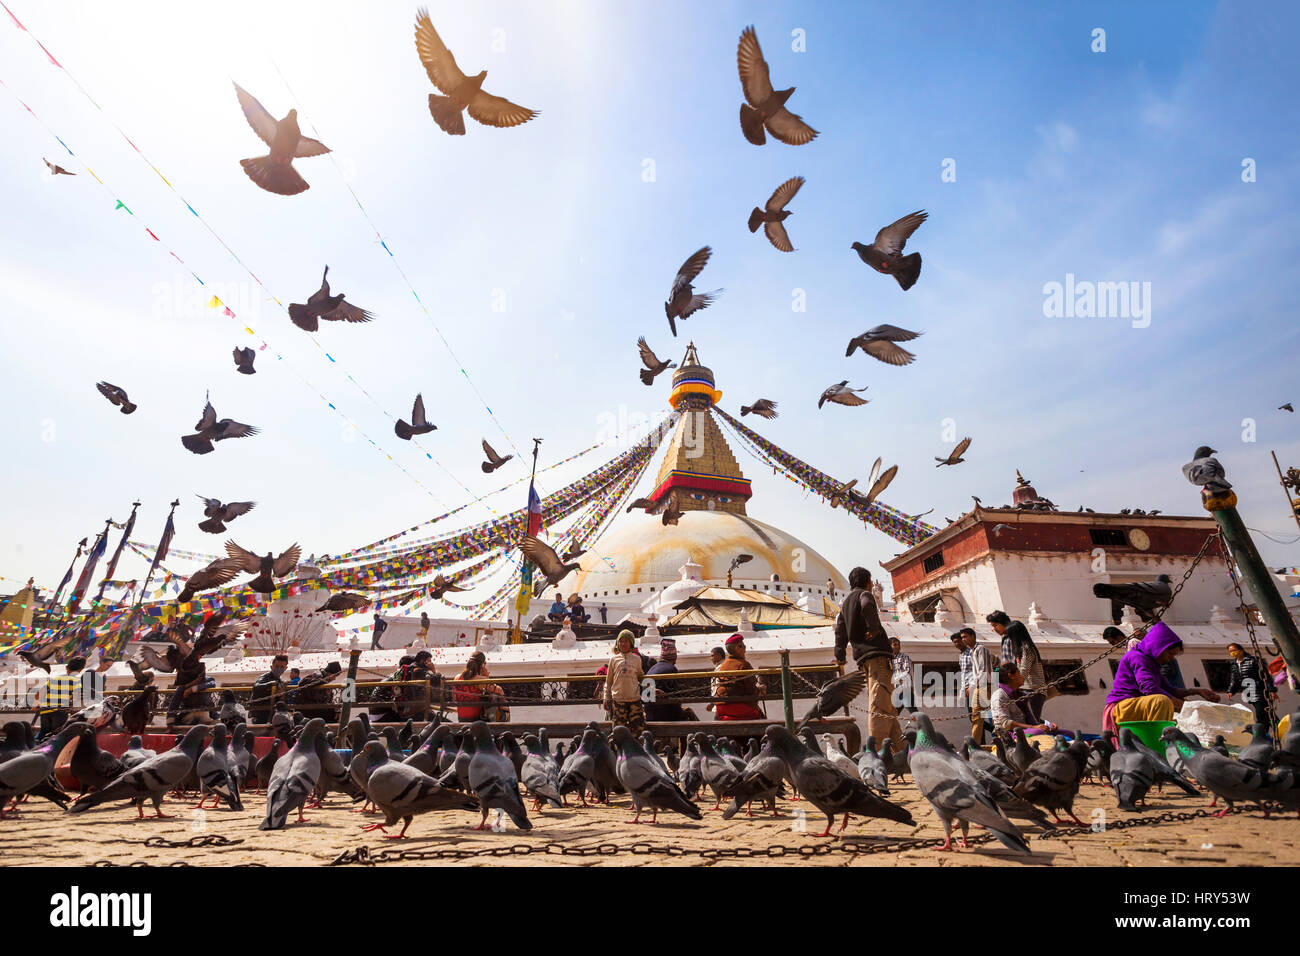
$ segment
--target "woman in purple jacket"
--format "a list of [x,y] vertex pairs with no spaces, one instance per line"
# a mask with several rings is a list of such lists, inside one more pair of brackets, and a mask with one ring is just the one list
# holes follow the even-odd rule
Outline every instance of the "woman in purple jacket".
[[1183,652],[1183,642],[1164,622],[1157,622],[1148,631],[1121,659],[1103,711],[1103,730],[1118,732],[1117,723],[1133,721],[1172,721],[1177,702],[1196,695],[1211,701],[1219,700],[1218,694],[1210,690],[1174,688],[1161,674],[1160,665],[1171,661]]

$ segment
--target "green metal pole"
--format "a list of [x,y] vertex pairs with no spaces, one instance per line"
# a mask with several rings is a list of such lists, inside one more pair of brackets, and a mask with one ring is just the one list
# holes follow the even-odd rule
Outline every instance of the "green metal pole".
[[1205,499],[1205,505],[1217,522],[1271,635],[1278,646],[1286,663],[1289,673],[1300,675],[1300,631],[1288,611],[1237,510],[1235,493],[1220,498],[1212,497]]
[[793,733],[795,728],[792,693],[792,682],[788,650],[780,650],[781,683],[785,724],[788,731]]
[[350,652],[346,678],[347,682],[342,699],[342,703],[336,737],[341,744],[343,732],[350,722],[351,707],[356,695],[356,678],[361,651],[353,648]]

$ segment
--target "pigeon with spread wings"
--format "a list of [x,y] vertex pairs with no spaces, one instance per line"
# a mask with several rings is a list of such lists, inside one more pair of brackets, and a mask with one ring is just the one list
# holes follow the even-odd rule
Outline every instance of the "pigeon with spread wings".
[[229,558],[238,562],[239,569],[256,576],[246,584],[249,588],[260,593],[271,593],[276,589],[275,578],[282,578],[290,574],[297,567],[300,557],[300,547],[295,543],[277,557],[268,552],[265,556],[261,557],[240,547],[233,540],[226,542],[225,547]]
[[763,208],[755,207],[751,212],[748,222],[748,227],[752,234],[762,225],[766,236],[771,244],[780,251],[790,252],[794,250],[783,223],[792,213],[784,207],[797,193],[805,181],[803,177],[795,176],[782,183],[772,194]]
[[43,161],[47,167],[51,175],[51,176],[61,175],[64,175],[74,176],[78,174],[69,171],[57,164],[53,164],[48,160],[43,158]]
[[182,436],[181,440],[184,447],[196,454],[207,454],[214,450],[214,442],[234,438],[240,438],[258,434],[259,430],[255,427],[226,418],[217,420],[214,406],[207,400],[202,416],[195,426],[195,434]]
[[309,185],[292,166],[292,159],[323,155],[331,150],[317,140],[302,135],[298,126],[296,109],[291,109],[283,119],[278,121],[251,95],[235,84],[238,100],[247,121],[254,131],[271,149],[268,156],[240,160],[245,172],[254,183],[266,191],[282,195],[295,195],[308,189]]
[[872,483],[868,491],[865,499],[862,503],[868,505],[874,502],[879,495],[883,492],[894,479],[898,471],[898,465],[892,465],[882,473]]
[[859,406],[867,404],[869,400],[861,398],[855,393],[865,391],[867,386],[857,389],[849,388],[847,379],[827,388],[821,395],[818,402],[819,410],[828,401],[847,406]]
[[963,456],[973,440],[969,437],[965,437],[959,441],[951,453],[945,458],[934,457],[938,463],[935,467],[940,467],[944,465],[954,465],[963,461]]
[[488,442],[484,439],[481,444],[487,460],[481,463],[481,468],[484,473],[491,473],[513,458],[513,454],[502,457],[492,448]]
[[119,407],[122,414],[132,414],[138,406],[130,402],[127,392],[123,389],[102,380],[96,386],[99,392],[114,405]]
[[306,304],[291,303],[288,307],[288,315],[296,326],[310,332],[317,332],[319,325],[318,320],[358,323],[370,322],[373,317],[370,312],[345,301],[346,293],[332,294],[328,280],[329,265],[325,265],[320,288],[309,297]]
[[412,411],[412,421],[408,423],[400,418],[395,424],[395,435],[405,440],[410,440],[414,435],[425,434],[434,430],[438,427],[427,421],[422,394],[417,394]]
[[752,413],[769,420],[776,418],[778,415],[776,402],[764,398],[760,398],[751,405],[747,406],[741,406],[740,413],[742,417],[748,414]]
[[640,380],[647,386],[652,385],[656,377],[667,369],[677,367],[677,362],[660,360],[647,343],[644,336],[637,338],[640,358],[646,368],[639,371]]
[[850,340],[846,352],[846,357],[851,356],[859,348],[869,355],[884,363],[897,366],[907,366],[915,360],[915,355],[895,344],[896,342],[913,340],[921,334],[887,324],[874,327]]
[[241,374],[251,375],[257,373],[254,367],[255,351],[250,347],[241,348],[237,346],[233,350],[233,357],[236,368]]
[[682,264],[675,277],[670,291],[670,295],[664,305],[665,311],[673,336],[677,334],[675,318],[685,319],[695,312],[706,307],[712,303],[722,290],[717,290],[707,293],[695,294],[692,283],[706,265],[711,255],[711,247],[705,246],[695,252]]
[[901,255],[907,240],[929,216],[923,209],[903,217],[880,230],[871,246],[856,241],[851,246],[865,263],[880,273],[893,276],[904,291],[910,289],[919,277],[922,261],[920,253],[914,253],[906,256]]
[[211,499],[198,495],[204,502],[204,513],[206,520],[199,523],[198,527],[205,532],[219,534],[226,530],[225,523],[252,510],[256,506],[256,502],[250,501],[222,503],[219,499]]
[[235,578],[240,570],[240,563],[229,558],[218,558],[204,568],[191,574],[177,598],[178,603],[188,602],[196,593],[223,586]]
[[525,558],[531,561],[542,573],[543,577],[537,580],[534,585],[534,597],[539,597],[547,587],[557,585],[571,572],[580,568],[579,562],[563,562],[552,548],[533,536],[525,536],[519,546]]
[[486,69],[471,77],[464,74],[435,29],[425,8],[417,13],[415,36],[418,55],[432,84],[444,95],[429,94],[428,102],[431,115],[440,128],[452,135],[464,135],[466,130],[462,112],[467,111],[472,118],[481,124],[501,128],[518,126],[534,118],[539,113],[483,91],[482,86],[487,74]]
[[819,134],[797,115],[785,109],[785,105],[794,91],[794,87],[779,91],[774,90],[770,78],[769,68],[763,56],[754,28],[750,26],[743,31],[738,44],[737,57],[738,72],[746,102],[740,105],[740,123],[745,139],[756,145],[764,145],[766,141],[765,129],[780,141],[788,145],[801,145],[809,142]]

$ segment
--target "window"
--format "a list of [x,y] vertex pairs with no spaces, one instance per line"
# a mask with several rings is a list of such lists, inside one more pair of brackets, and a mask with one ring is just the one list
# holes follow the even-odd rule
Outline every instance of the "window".
[[1232,664],[1226,661],[1205,659],[1201,661],[1211,690],[1225,693],[1230,685]]
[[924,571],[928,574],[944,566],[944,559],[942,550],[925,558],[923,564]]
[[[1043,661],[1043,671],[1048,682],[1056,681],[1082,664],[1082,660],[1064,660],[1062,661]],[[1086,676],[1082,671],[1072,675],[1061,684],[1057,685],[1062,695],[1086,695],[1089,689]]]
[[1089,533],[1092,545],[1103,546],[1128,547],[1128,543],[1125,531],[1121,529],[1103,528],[1090,528]]
[[941,593],[936,593],[909,604],[909,610],[914,620],[920,623],[933,623],[936,609],[941,599]]

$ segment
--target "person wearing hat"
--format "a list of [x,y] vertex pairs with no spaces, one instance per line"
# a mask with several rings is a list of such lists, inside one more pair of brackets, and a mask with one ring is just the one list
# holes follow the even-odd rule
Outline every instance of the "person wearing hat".
[[320,717],[329,722],[337,718],[337,714],[333,706],[333,692],[325,686],[335,680],[342,670],[341,663],[331,660],[328,664],[303,678],[298,685],[294,701],[295,706],[305,711],[312,717]]
[[[676,721],[696,719],[693,713],[679,703],[664,700],[665,696],[672,696],[672,692],[680,686],[679,681],[666,681],[662,684],[656,683],[650,700],[644,703],[645,718],[649,721]],[[652,679],[659,675],[678,673],[676,641],[673,637],[665,637],[660,640],[660,658],[646,672],[646,676]]]
[[[761,719],[763,714],[755,699],[765,693],[765,686],[754,674],[736,677],[717,677],[715,696],[719,698],[714,707],[715,715],[718,720],[736,720]],[[724,642],[725,658],[715,669],[720,674],[730,671],[751,670],[752,666],[745,657],[746,652],[743,637],[740,633],[735,633]]]
[[835,623],[835,660],[842,665],[846,662],[846,648],[851,646],[855,666],[867,675],[867,733],[878,741],[889,739],[901,742],[903,734],[892,699],[893,691],[892,649],[880,620],[872,588],[870,571],[861,567],[854,567],[849,574],[850,591],[846,595]]
[[604,687],[604,705],[613,725],[624,725],[634,735],[639,736],[645,728],[645,713],[641,698],[641,682],[644,675],[641,655],[635,650],[635,639],[632,631],[624,629],[620,631],[614,642],[614,653],[606,667]]

